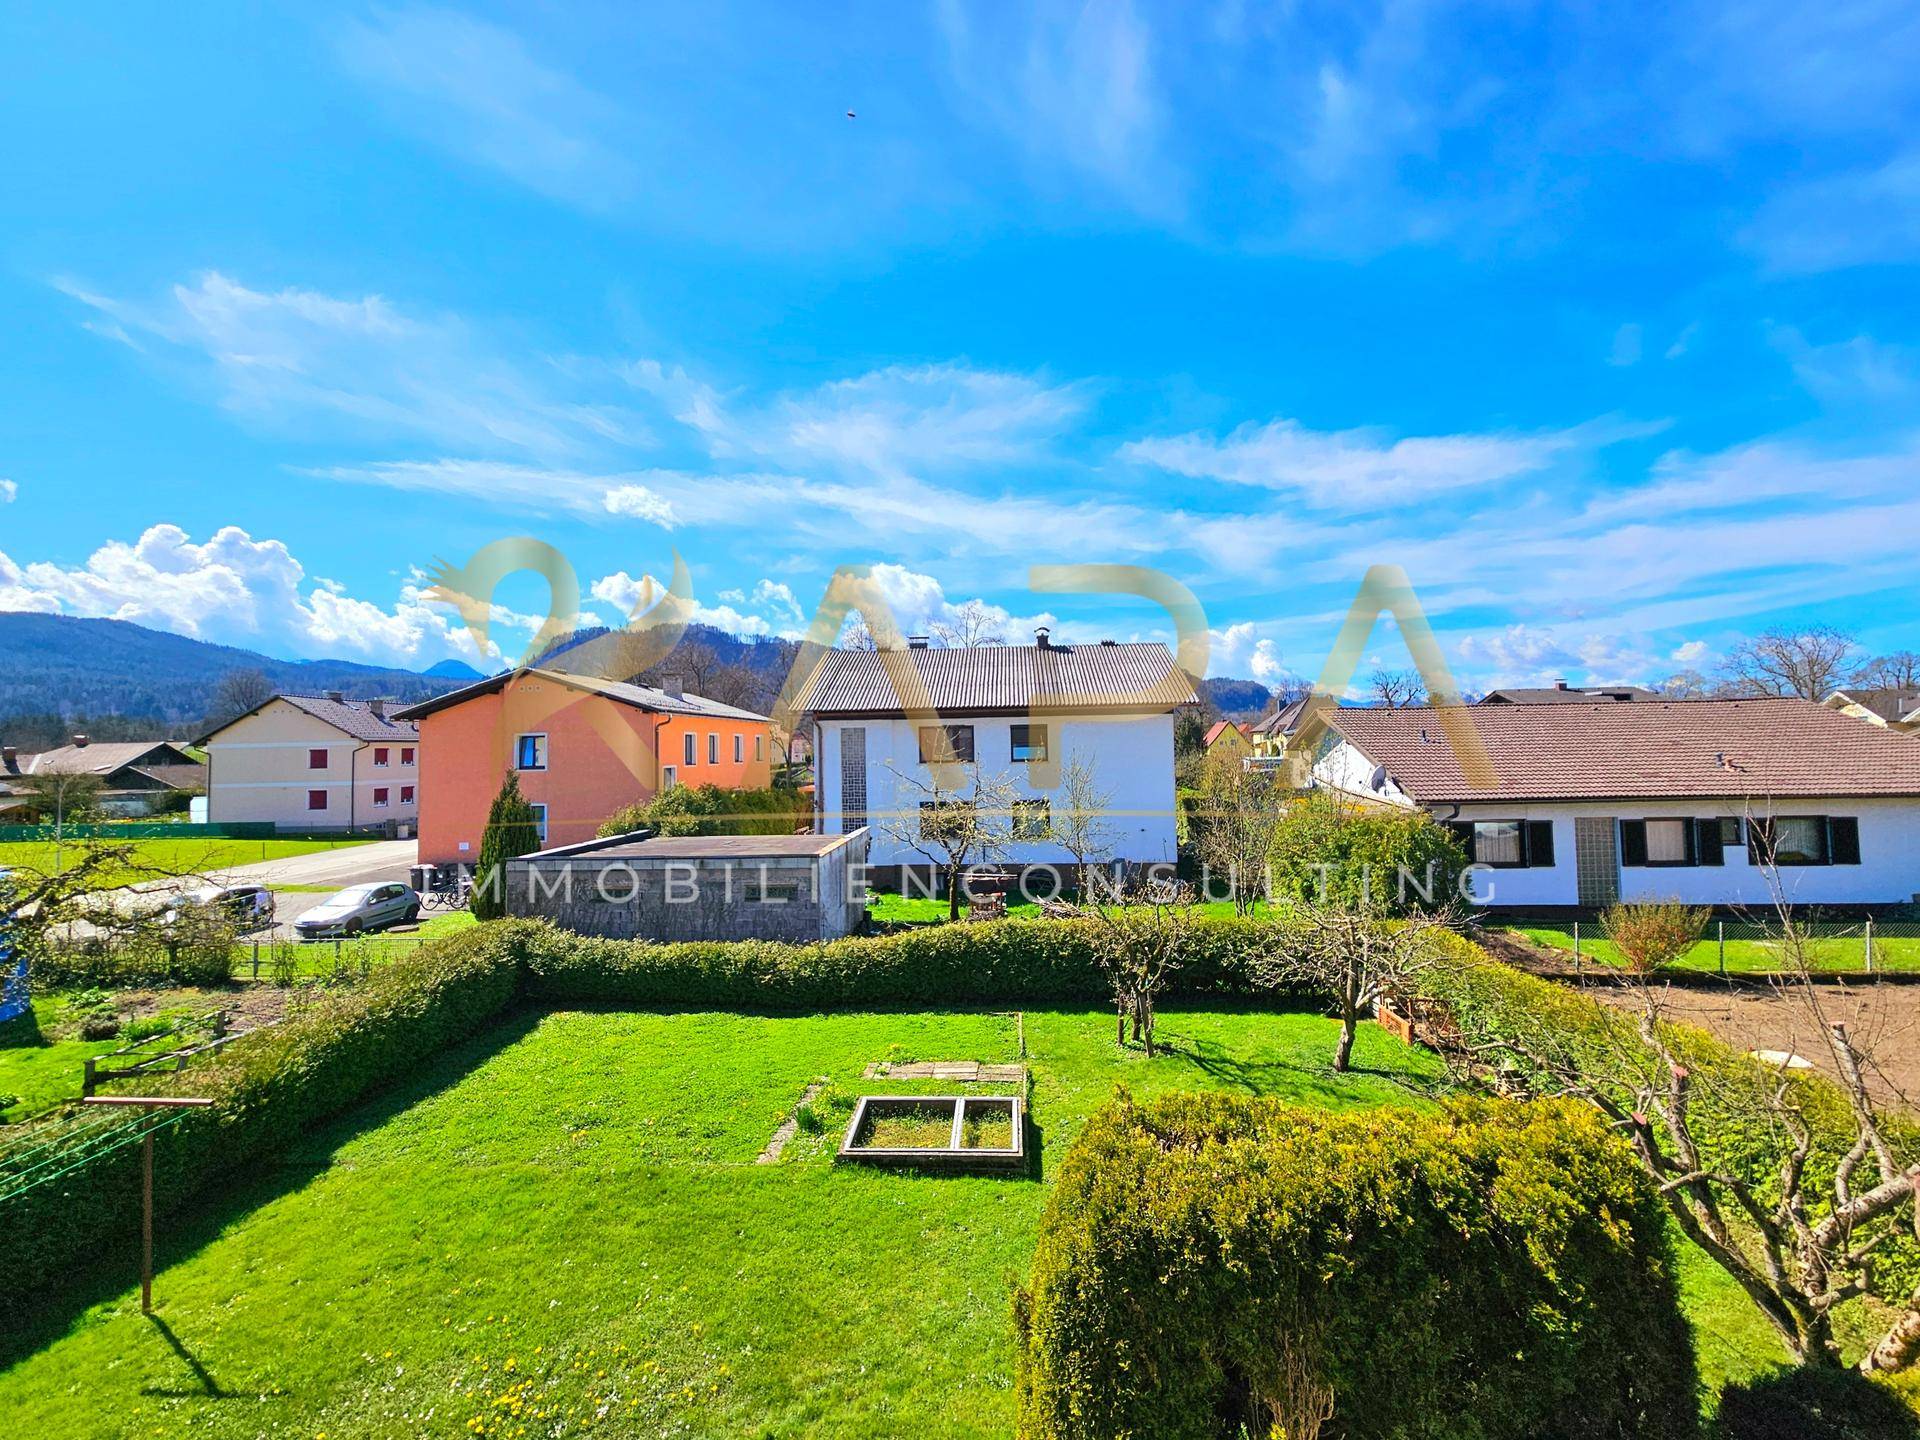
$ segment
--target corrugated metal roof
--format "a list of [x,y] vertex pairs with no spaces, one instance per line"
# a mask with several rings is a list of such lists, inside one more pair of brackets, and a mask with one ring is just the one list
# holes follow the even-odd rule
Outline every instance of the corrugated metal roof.
[[810,714],[888,716],[925,713],[1092,711],[1162,712],[1198,701],[1192,682],[1176,665],[1169,649],[1160,643],[1102,644],[1070,646],[987,646],[948,649],[826,650],[796,695],[795,710]]
[[1920,739],[1863,723],[1800,698],[1464,707],[1452,713],[1473,725],[1498,781],[1491,791],[1469,783],[1435,709],[1345,709],[1324,711],[1327,723],[1419,803],[1441,803],[1511,799],[1717,798],[1762,801],[1793,797],[1920,796]]

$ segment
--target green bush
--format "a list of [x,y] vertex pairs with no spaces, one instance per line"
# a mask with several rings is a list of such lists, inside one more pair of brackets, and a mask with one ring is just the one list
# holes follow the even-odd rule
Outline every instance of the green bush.
[[[209,1109],[182,1111],[180,1121],[155,1135],[155,1202],[158,1212],[172,1211],[222,1177],[242,1174],[311,1128],[415,1070],[430,1056],[476,1033],[499,1016],[519,993],[515,936],[484,926],[417,951],[375,972],[364,986],[344,993],[318,992],[315,1003],[282,1023],[238,1040],[214,1063],[150,1082],[159,1091],[171,1086],[215,1100]],[[125,1255],[139,1216],[140,1147],[130,1144],[95,1155],[80,1168],[0,1202],[0,1234],[6,1234],[8,1263],[0,1272],[0,1331],[42,1291],[85,1260],[104,1254]],[[79,1158],[89,1122],[71,1119],[48,1124],[47,1139]]]
[[1920,1440],[1920,1416],[1891,1389],[1849,1370],[1823,1367],[1790,1370],[1755,1381],[1729,1387],[1722,1395],[1713,1434],[1716,1440]]
[[1457,1103],[1434,1115],[1395,1109],[1336,1116],[1258,1098],[1176,1094],[1142,1108],[1123,1098],[1096,1116],[1068,1153],[1045,1211],[1029,1287],[1017,1297],[1019,1433],[1024,1437],[1194,1436],[1315,1433],[1273,1402],[1326,1387],[1342,1440],[1573,1440],[1693,1434],[1698,1400],[1691,1335],[1680,1313],[1663,1212],[1628,1152],[1590,1109],[1570,1104]]
[[[1363,899],[1386,914],[1431,907],[1419,893],[1430,888],[1434,907],[1458,897],[1458,881],[1470,858],[1452,833],[1423,811],[1383,807],[1357,807],[1321,791],[1312,791],[1288,804],[1269,852],[1276,895],[1358,904]],[[1402,868],[1411,879],[1402,887]]]
[[540,850],[538,822],[531,806],[520,790],[517,773],[510,770],[491,804],[478,855],[470,907],[477,920],[496,920],[504,915],[505,862],[515,857]]
[[647,828],[662,836],[696,836],[731,834],[768,835],[792,834],[812,820],[805,800],[790,788],[742,790],[702,785],[675,787],[661,792],[650,801],[622,808],[600,827],[598,834],[604,838]]
[[37,989],[91,988],[112,989],[174,987],[219,987],[230,981],[237,945],[230,929],[202,927],[192,932],[171,933],[157,926],[147,926],[122,936],[94,935],[70,941],[56,936],[45,937],[29,953],[30,983]]

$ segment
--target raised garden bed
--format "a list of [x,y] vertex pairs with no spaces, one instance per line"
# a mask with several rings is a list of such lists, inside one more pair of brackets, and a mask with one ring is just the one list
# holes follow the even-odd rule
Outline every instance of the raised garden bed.
[[1022,1102],[1017,1096],[862,1096],[856,1107],[836,1159],[842,1162],[937,1169],[1020,1169],[1026,1164]]

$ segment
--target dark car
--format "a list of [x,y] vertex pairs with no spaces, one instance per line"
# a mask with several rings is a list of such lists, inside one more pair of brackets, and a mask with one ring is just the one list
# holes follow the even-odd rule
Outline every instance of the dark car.
[[168,922],[176,921],[187,909],[216,910],[230,917],[244,933],[273,923],[276,912],[276,902],[272,891],[264,885],[247,884],[232,886],[207,886],[181,895],[167,903],[162,918]]

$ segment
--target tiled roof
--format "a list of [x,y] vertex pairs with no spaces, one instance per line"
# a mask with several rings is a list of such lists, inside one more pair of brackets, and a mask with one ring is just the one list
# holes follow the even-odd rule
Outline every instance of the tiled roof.
[[510,671],[396,712],[410,722],[481,696],[500,692],[510,680],[521,674],[540,677],[641,709],[656,712],[759,721],[766,721],[766,716],[690,693],[676,696],[658,688],[541,668]]
[[277,698],[359,740],[405,743],[417,740],[417,724],[395,718],[400,712],[393,702],[384,702],[388,707],[384,718],[373,714],[368,700],[336,700],[330,697],[282,695]]
[[21,773],[39,775],[66,774],[108,775],[152,757],[152,763],[159,765],[192,764],[192,758],[171,741],[143,742],[91,742],[84,746],[70,745],[39,753],[30,759],[21,756]]
[[1251,733],[1263,735],[1291,735],[1298,729],[1307,707],[1307,697],[1303,697],[1283,706],[1264,717],[1253,725]]
[[1837,691],[1827,699],[1830,705],[1836,699],[1859,706],[1888,723],[1900,723],[1910,720],[1920,708],[1920,692],[1893,688],[1850,688]]
[[1198,700],[1191,680],[1179,669],[1166,645],[1155,643],[1099,643],[1090,645],[1009,646],[871,651],[827,649],[797,693],[796,710],[823,715],[896,716],[929,708],[941,714],[1089,711],[1163,712]]
[[1573,687],[1555,685],[1551,687],[1499,689],[1488,693],[1479,703],[1495,705],[1506,704],[1561,704],[1603,701],[1617,703],[1660,698],[1656,692],[1643,687],[1630,685]]
[[1496,799],[1552,800],[1679,797],[1746,799],[1828,796],[1920,796],[1920,745],[1912,737],[1863,723],[1800,698],[1461,707],[1452,714],[1472,726],[1491,761],[1497,784],[1491,791],[1470,784],[1442,726],[1440,713],[1430,708],[1329,710],[1327,723],[1420,804]]

